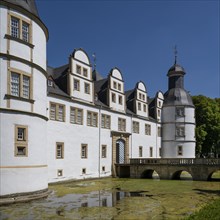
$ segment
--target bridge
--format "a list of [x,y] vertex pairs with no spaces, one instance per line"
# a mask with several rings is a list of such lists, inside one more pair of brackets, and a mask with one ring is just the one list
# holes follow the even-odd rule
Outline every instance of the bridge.
[[126,164],[116,164],[116,176],[120,177],[141,178],[152,178],[153,173],[155,170],[160,179],[172,180],[173,179],[180,179],[182,171],[187,171],[191,175],[193,180],[204,181],[211,180],[212,174],[220,169],[220,159],[204,158],[189,158],[183,159],[185,158],[177,159],[149,159],[145,158],[141,159],[130,159],[130,162]]

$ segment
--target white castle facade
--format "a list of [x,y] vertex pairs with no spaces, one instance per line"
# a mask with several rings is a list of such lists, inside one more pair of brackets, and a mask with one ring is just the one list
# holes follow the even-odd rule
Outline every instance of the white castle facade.
[[46,67],[46,45],[48,37],[48,31],[45,25],[39,18],[35,2],[30,0],[0,0],[0,7],[0,142],[0,196],[8,196],[16,194],[29,193],[47,190],[49,183],[67,180],[115,176],[115,163],[129,163],[129,158],[195,158],[195,129],[194,106],[190,96],[184,89],[183,83],[185,71],[176,63],[168,70],[169,84],[168,91],[164,94],[159,91],[154,98],[149,98],[144,82],[138,82],[133,90],[125,91],[123,73],[117,68],[111,69],[106,79],[101,77],[92,67],[89,57],[83,49],[75,49],[69,58],[69,64],[56,68]]

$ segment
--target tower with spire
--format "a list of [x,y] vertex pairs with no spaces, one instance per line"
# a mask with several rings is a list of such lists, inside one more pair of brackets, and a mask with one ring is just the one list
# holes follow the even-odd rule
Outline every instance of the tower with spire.
[[190,95],[184,88],[184,78],[185,72],[184,68],[177,64],[177,51],[175,46],[175,52],[174,50],[175,58],[174,65],[169,69],[167,74],[168,78],[168,91],[164,95],[164,101],[162,113],[162,125],[163,129],[162,142],[162,158],[195,158],[195,127],[194,106]]

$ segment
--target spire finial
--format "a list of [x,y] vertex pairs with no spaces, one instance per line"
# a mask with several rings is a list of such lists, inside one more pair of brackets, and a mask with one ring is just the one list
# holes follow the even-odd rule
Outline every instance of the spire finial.
[[177,62],[177,55],[178,51],[177,50],[177,46],[175,44],[174,49],[175,61],[175,65]]
[[96,54],[94,52],[92,55],[94,63],[94,70],[96,70]]

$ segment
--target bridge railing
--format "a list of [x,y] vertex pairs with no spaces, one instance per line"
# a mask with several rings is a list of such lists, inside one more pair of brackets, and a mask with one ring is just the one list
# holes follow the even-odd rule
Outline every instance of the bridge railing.
[[143,158],[133,158],[131,159],[130,160],[130,164],[155,164],[172,165],[193,165],[191,164],[198,165],[220,165],[220,158],[216,159],[217,158],[165,158],[160,159],[156,158],[155,159]]

